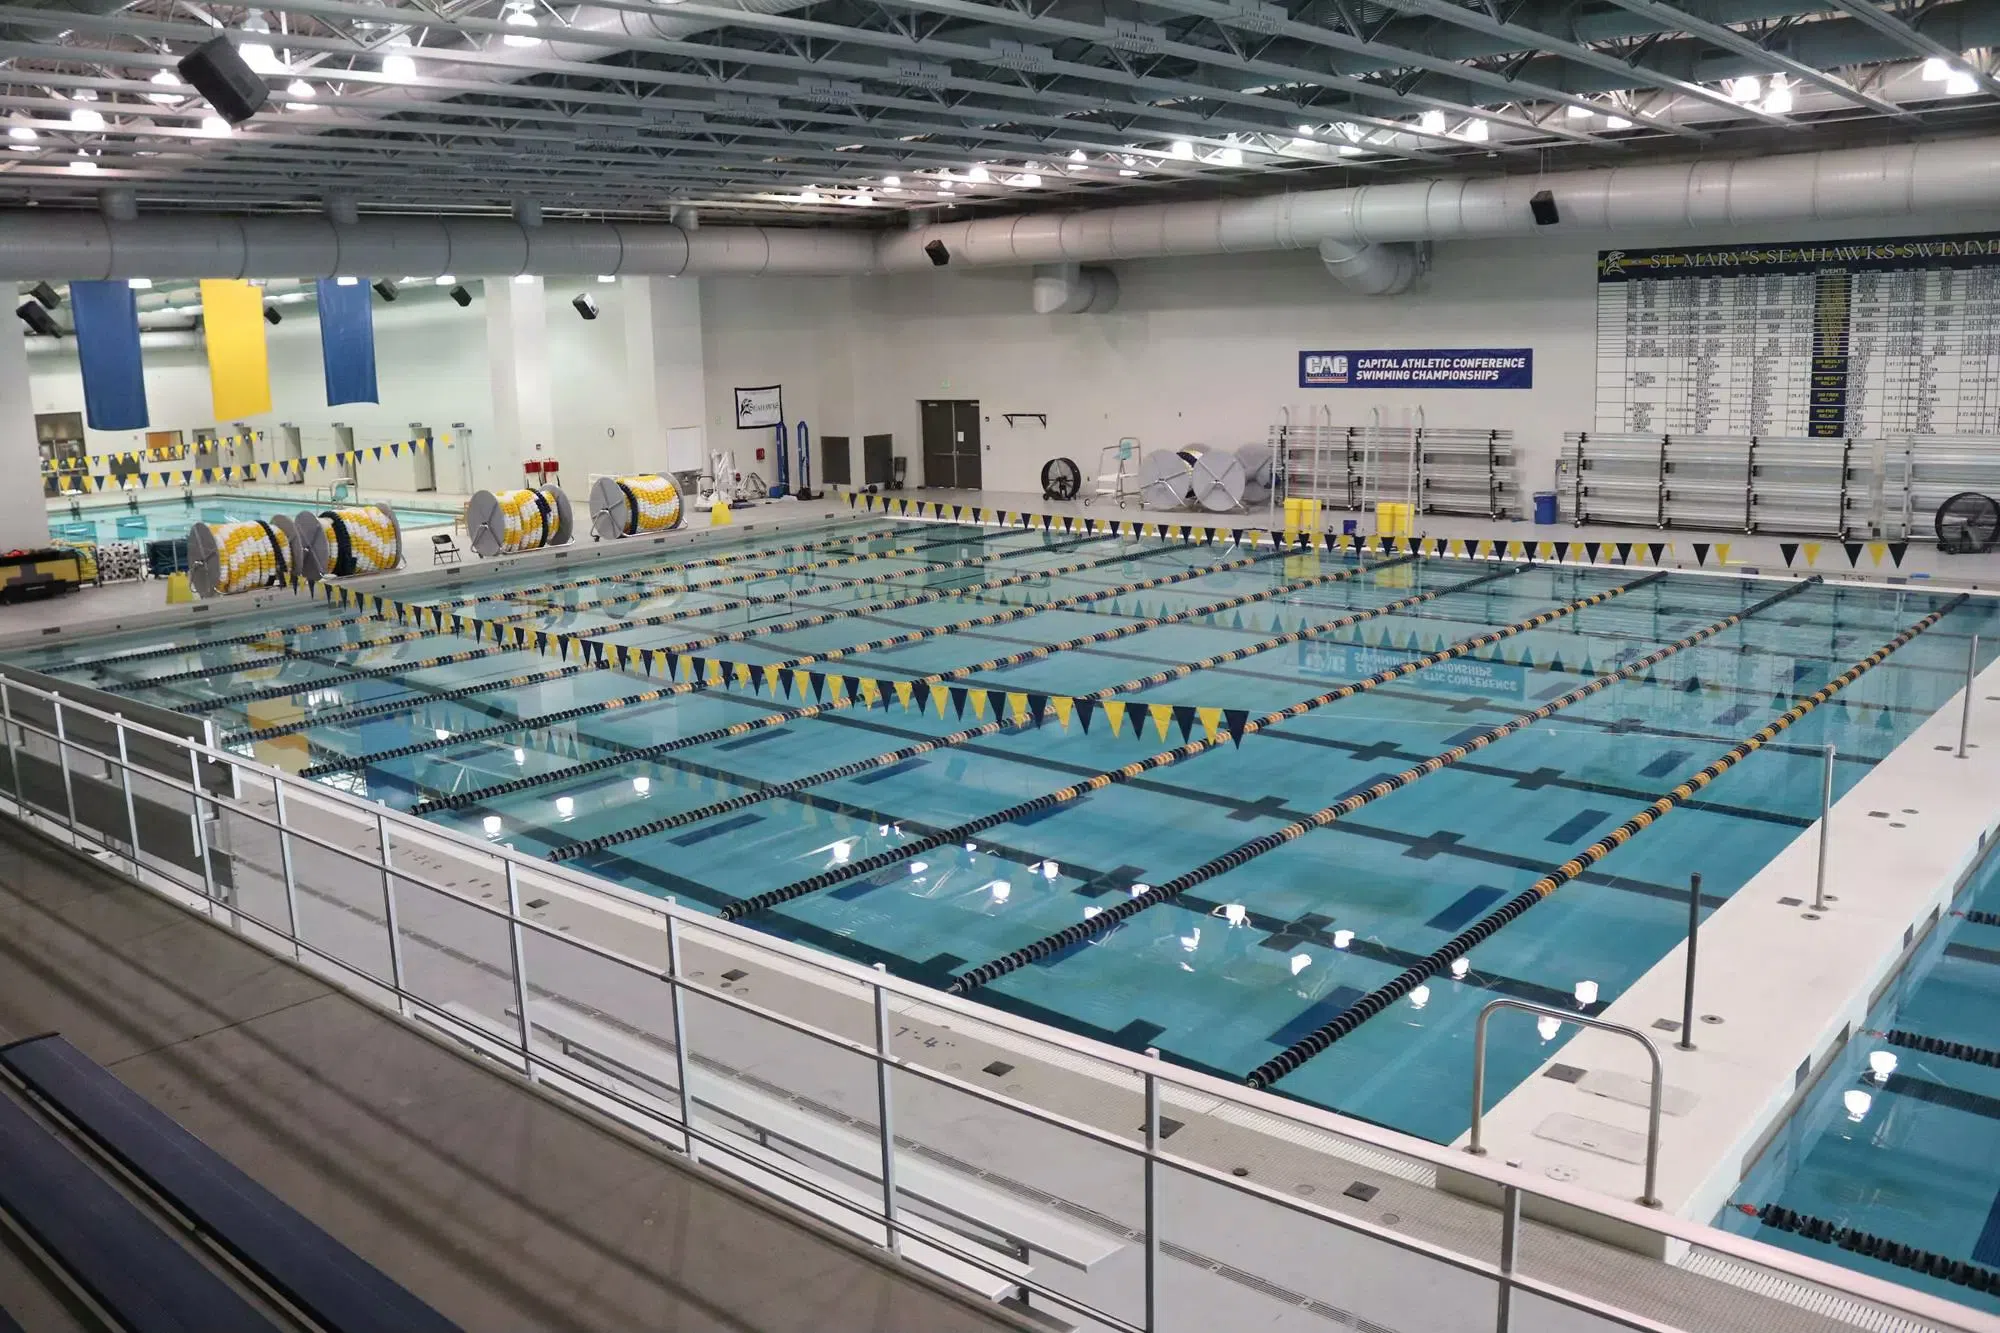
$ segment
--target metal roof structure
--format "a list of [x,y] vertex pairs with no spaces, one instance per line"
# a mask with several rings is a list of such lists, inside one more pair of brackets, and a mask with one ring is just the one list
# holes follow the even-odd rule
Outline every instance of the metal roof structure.
[[[979,212],[1361,184],[1376,180],[1624,164],[1668,154],[1742,153],[1921,137],[2000,123],[2000,4],[1990,0],[1583,0],[684,0],[282,0],[257,8],[190,0],[0,2],[0,204],[94,205],[108,188],[152,209],[297,210],[344,198],[365,211],[504,213],[525,206],[545,216],[661,220],[689,208],[706,218],[782,223],[883,221],[912,209]],[[265,109],[232,128],[178,78],[177,59],[224,32],[272,89]]]

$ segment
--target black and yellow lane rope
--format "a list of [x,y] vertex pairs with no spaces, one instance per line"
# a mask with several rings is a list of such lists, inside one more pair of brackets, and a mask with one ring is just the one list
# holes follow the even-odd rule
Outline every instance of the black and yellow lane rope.
[[[785,679],[818,663],[840,660],[968,630],[1005,623],[1046,612],[1125,595],[1162,584],[1189,581],[1272,558],[1277,553],[1265,552],[1158,578],[1001,611],[963,621],[913,630],[864,643],[800,657],[758,668]],[[672,741],[542,773],[525,776],[496,785],[417,803],[409,812],[419,816],[441,809],[460,808],[491,797],[534,788],[599,770],[608,764],[643,760],[678,746]],[[650,703],[722,684],[720,669],[691,672],[690,678],[617,700],[619,706]],[[611,703],[590,705],[586,711],[605,711]],[[752,669],[747,664],[735,663],[745,674]],[[750,723],[735,724],[747,732]],[[868,702],[868,691],[862,689],[863,701]]]
[[[1665,575],[1659,573],[1542,611],[1524,620],[1467,639],[1256,718],[1248,718],[1228,734],[1196,739],[1111,770],[1104,770],[1065,787],[793,883],[727,904],[719,912],[724,919],[741,919],[975,835],[989,829],[1063,806],[1101,789],[1202,754],[1228,740],[1234,741],[1436,664],[1460,656],[1618,596]],[[1351,622],[1392,613],[1531,566],[1517,566],[1459,585],[1411,595],[1348,618]]]
[[[566,861],[840,779],[893,766],[920,755],[963,745],[985,736],[1037,727],[1052,710],[1067,724],[1066,714],[1080,716],[1087,732],[1089,710],[1122,694],[1148,688],[1356,623],[1352,615],[1339,620],[1314,624],[1222,653],[1072,696],[1045,696],[1026,692],[980,691],[1020,701],[1013,713],[996,707],[994,717],[981,724],[815,773],[761,786],[725,799],[611,833],[561,846],[548,854],[550,861]],[[1218,614],[1243,605],[1350,578],[1415,559],[1407,555],[1365,567],[1357,567],[1210,604],[1170,616],[1157,617],[991,659],[894,685],[897,694],[923,708],[935,700],[941,715],[948,695],[937,686],[1177,623]],[[822,703],[783,711],[665,743],[659,753],[732,737],[868,702],[856,691]],[[1192,710],[1207,731],[1234,728],[1233,711],[1217,707]],[[1509,569],[1460,584],[1460,589],[1514,573]],[[975,716],[986,711],[975,698]],[[1110,725],[1116,733],[1121,723],[1114,717]],[[618,755],[621,764],[635,756]]]
[[967,993],[1020,968],[1104,934],[1143,911],[1177,899],[1188,890],[1353,813],[1620,682],[1637,677],[1672,656],[1721,633],[1819,582],[1815,575],[1637,659],[1612,672],[1604,673],[1525,713],[1472,736],[1447,749],[1283,827],[1246,842],[1181,875],[1152,886],[1041,939],[960,973],[949,988],[953,993]]
[[1325,1050],[1433,976],[1652,825],[1896,652],[1968,600],[1968,594],[1957,594],[1810,695],[1797,700],[1794,705],[1618,827],[1380,987],[1367,994],[1246,1076],[1251,1087],[1267,1088]]
[[[315,620],[102,657],[78,662],[66,667],[42,668],[54,674],[109,666],[114,667],[199,651],[209,648],[264,641],[281,644],[290,635],[361,624],[351,612]],[[643,576],[646,570],[623,574],[596,576],[592,578],[458,598],[436,605],[456,607],[503,599],[524,591],[542,591]],[[742,552],[704,562],[666,566],[660,570],[697,567],[701,564],[769,557],[815,547],[816,543],[803,543]],[[851,541],[878,539],[907,531],[907,527],[876,528],[826,543],[832,545]],[[209,668],[207,675],[230,667]]]
[[2000,1292],[2000,1272],[1942,1254],[1905,1244],[1854,1227],[1778,1205],[1738,1203],[1734,1207],[1769,1227],[1982,1292]]
[[[760,626],[682,643],[673,650],[634,650],[611,644],[609,653],[595,641],[567,635],[571,642],[585,642],[600,650],[595,653],[579,650],[579,661],[559,668],[523,673],[501,680],[474,683],[441,692],[408,696],[327,712],[281,724],[228,734],[224,743],[267,740],[313,728],[378,717],[487,691],[528,686],[564,678],[586,668],[614,667],[627,673],[636,670],[650,677],[664,660],[668,677],[673,677],[681,653],[691,654],[725,642],[737,642],[848,616],[865,616],[922,602],[963,597],[1116,562],[1129,557],[1119,556],[1040,571],[1031,571],[979,584],[871,606],[844,608],[799,622]],[[1242,560],[1161,577],[1157,582],[1185,581],[1272,556],[1272,552]],[[1089,599],[1126,594],[1139,588],[1137,584],[1086,595]],[[1054,603],[1039,603],[1035,609],[1061,609]],[[650,694],[626,702],[640,702],[663,696]],[[704,677],[688,687],[717,683]],[[512,650],[504,644],[487,650],[493,652]],[[296,689],[316,688],[324,682],[313,682]],[[183,710],[214,706],[212,702]]]
[[[573,656],[583,665],[652,675],[661,654],[670,662],[682,653],[875,613],[1011,587],[1133,559],[1128,553],[1029,571],[956,588],[934,590],[864,607],[841,608],[785,622],[709,636],[678,645],[673,650],[629,649],[624,645],[607,645],[596,637],[714,612],[716,607],[694,608],[604,625],[584,634],[533,629],[501,621],[448,616],[443,627],[455,637],[495,640],[482,646],[414,661],[347,670],[328,677],[279,685],[177,705],[174,712],[197,713],[362,680],[456,664],[506,652],[529,651],[566,662]],[[868,650],[858,646],[811,658],[816,661]],[[1271,557],[1269,552],[1244,558],[1240,563]],[[428,701],[428,696],[409,700],[412,706]],[[800,594],[783,593],[770,596],[787,599]],[[973,620],[960,627],[985,623]]]
[[[890,685],[891,689],[910,700],[920,692],[927,704],[932,687],[1081,647],[1112,641],[1151,629],[1192,620],[1355,577],[1415,558],[1405,557],[1371,566],[1355,565],[1172,614],[1135,620],[1103,631]],[[450,746],[534,730],[652,700],[650,695],[620,697],[456,733],[445,739],[433,739],[314,765],[301,771],[299,777],[309,779],[340,771],[358,771],[374,764]],[[842,693],[836,698],[673,739],[675,749],[731,738],[868,702],[859,689]],[[1204,569],[1177,573],[1149,582],[1155,586],[1198,579],[1218,570]],[[1066,603],[1065,609],[1141,590],[1102,590]],[[727,663],[722,672],[725,680],[734,679],[736,663]],[[802,697],[811,682],[790,681]],[[780,671],[776,665],[754,668],[760,674]],[[1240,562],[1272,558],[1269,554]]]

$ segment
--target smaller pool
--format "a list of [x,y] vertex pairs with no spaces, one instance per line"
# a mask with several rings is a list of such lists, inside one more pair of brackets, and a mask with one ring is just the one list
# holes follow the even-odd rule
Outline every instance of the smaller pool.
[[[102,542],[121,539],[140,541],[186,537],[188,526],[197,521],[221,522],[257,519],[325,506],[306,495],[232,492],[199,494],[140,500],[135,505],[124,500],[52,501],[47,506],[51,535],[56,540]],[[393,506],[406,530],[455,525],[461,515],[458,508],[399,504]]]
[[1746,1177],[1716,1225],[1795,1251],[2000,1314],[2000,1050],[2000,865],[2000,855],[1988,854],[1985,865],[1781,1133]]

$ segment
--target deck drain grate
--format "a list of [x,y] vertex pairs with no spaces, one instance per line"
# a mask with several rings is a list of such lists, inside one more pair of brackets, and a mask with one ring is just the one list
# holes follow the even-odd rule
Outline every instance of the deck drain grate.
[[528,901],[525,905],[528,909],[535,910],[539,910],[547,905],[547,899],[535,899]]
[[749,974],[744,969],[733,969],[720,975],[724,981],[734,982],[742,979]]
[[1581,1067],[1564,1064],[1554,1064],[1544,1071],[1544,1076],[1549,1078],[1568,1083],[1576,1083],[1584,1076],[1587,1071]]
[[1802,905],[1804,900],[1798,897],[1782,897],[1777,900],[1779,905],[1790,907],[1798,906]]
[[1002,1077],[1012,1072],[1015,1066],[1004,1061],[995,1061],[983,1067],[983,1072],[994,1077]]
[[1662,1018],[1654,1021],[1651,1025],[1654,1029],[1666,1032],[1678,1032],[1681,1026],[1678,1020]]
[[1379,1192],[1378,1187],[1359,1181],[1350,1184],[1343,1192],[1344,1196],[1366,1203],[1372,1200]]
[[[1184,1127],[1184,1123],[1170,1117],[1163,1116],[1159,1118],[1159,1138],[1165,1140]],[[1141,1135],[1146,1131],[1143,1123],[1137,1127]]]

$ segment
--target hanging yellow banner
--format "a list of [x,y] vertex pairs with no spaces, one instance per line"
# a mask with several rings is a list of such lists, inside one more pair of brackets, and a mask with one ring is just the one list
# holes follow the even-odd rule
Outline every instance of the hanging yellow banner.
[[217,420],[231,420],[272,411],[262,289],[240,280],[203,280],[200,284],[202,312],[209,361],[213,407]]

